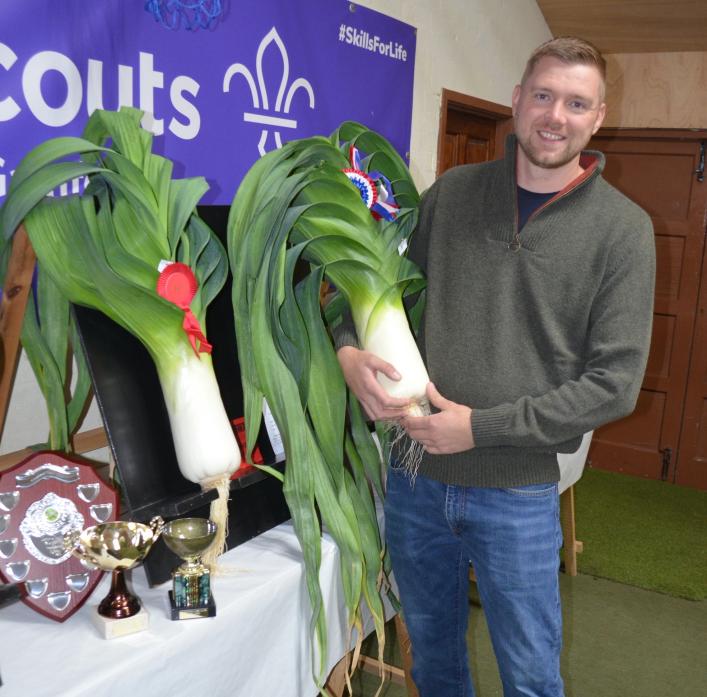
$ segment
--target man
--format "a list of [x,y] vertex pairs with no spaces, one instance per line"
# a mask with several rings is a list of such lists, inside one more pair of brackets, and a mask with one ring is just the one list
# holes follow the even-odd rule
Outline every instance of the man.
[[406,401],[392,398],[376,383],[377,372],[396,378],[396,367],[348,344],[345,331],[338,338],[338,356],[347,381],[373,419],[399,419],[411,438],[423,444],[425,452],[414,482],[393,462],[387,478],[386,536],[413,649],[413,677],[422,697],[473,696],[466,651],[468,561],[472,562],[506,697],[561,697],[564,691],[559,666],[562,634],[558,574],[560,545],[557,454],[576,451],[583,433],[633,411],[644,373],[650,340],[655,266],[652,226],[647,215],[602,179],[603,155],[583,149],[604,120],[605,61],[591,44],[568,36],[547,42],[534,52],[512,97],[515,135],[508,140],[505,160],[455,168],[445,173],[424,196],[409,255],[426,271],[428,282],[426,309],[417,340],[432,381],[427,392],[434,414],[424,417],[405,416]]

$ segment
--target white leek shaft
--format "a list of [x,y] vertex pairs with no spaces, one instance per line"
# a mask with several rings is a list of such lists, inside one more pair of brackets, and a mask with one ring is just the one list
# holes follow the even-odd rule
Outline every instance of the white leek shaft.
[[210,357],[202,354],[198,357],[194,354],[185,353],[176,363],[160,366],[159,375],[172,432],[179,467],[183,476],[190,481],[200,484],[233,473],[241,463],[240,451],[222,401]]
[[[391,380],[378,371],[377,378],[382,387],[392,396],[411,400],[407,410],[410,416],[424,416],[430,413],[426,390],[430,379],[414,338],[401,302],[397,302],[375,310],[368,318],[367,330],[358,335],[364,337],[362,344],[363,348],[394,366],[402,378],[397,381]],[[393,432],[390,449],[399,441],[406,443],[401,452],[397,453],[396,458],[414,482],[424,451],[423,446],[418,442],[405,438],[406,432],[398,422],[389,422]]]
[[407,398],[417,402],[426,401],[426,388],[429,381],[428,374],[411,331],[402,305],[392,305],[383,309],[377,310],[371,318],[365,331],[358,335],[364,337],[362,343],[364,349],[393,365],[402,377],[399,381],[390,380],[382,373],[378,372],[378,381],[387,392],[394,397]]

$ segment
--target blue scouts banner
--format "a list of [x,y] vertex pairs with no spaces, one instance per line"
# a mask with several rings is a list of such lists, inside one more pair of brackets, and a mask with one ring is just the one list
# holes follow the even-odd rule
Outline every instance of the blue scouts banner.
[[[292,139],[331,132],[344,120],[357,120],[387,137],[405,158],[409,149],[415,51],[415,27],[343,0],[260,0],[256,3],[231,0],[6,0],[0,4],[0,205],[13,171],[27,151],[42,141],[62,135],[80,135],[90,113],[96,108],[115,109],[124,104],[145,110],[143,125],[155,134],[155,151],[174,160],[176,176],[205,176],[211,186],[202,203],[230,204],[243,174],[258,157]],[[63,193],[81,190],[81,181],[65,187]]]

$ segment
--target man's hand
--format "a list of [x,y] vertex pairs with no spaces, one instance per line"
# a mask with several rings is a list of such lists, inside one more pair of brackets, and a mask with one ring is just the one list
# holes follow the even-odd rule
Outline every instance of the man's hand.
[[370,352],[360,350],[352,346],[344,346],[338,350],[337,355],[346,383],[358,398],[369,418],[376,420],[397,420],[405,415],[410,400],[390,396],[380,385],[376,378],[378,372],[382,372],[390,379],[396,381],[401,377],[393,366]]
[[427,452],[434,454],[450,454],[464,451],[474,447],[474,443],[471,422],[472,408],[456,403],[446,399],[439,393],[433,383],[428,383],[427,394],[430,403],[440,411],[429,416],[416,417],[407,416],[400,421],[410,438],[422,444]]

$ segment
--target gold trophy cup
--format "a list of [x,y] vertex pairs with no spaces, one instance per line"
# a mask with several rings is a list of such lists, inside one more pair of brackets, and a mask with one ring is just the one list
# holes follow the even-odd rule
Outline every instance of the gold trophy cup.
[[123,572],[140,564],[143,560],[160,534],[164,521],[157,516],[151,520],[149,525],[126,521],[117,521],[96,525],[68,536],[66,543],[72,547],[72,554],[90,565],[112,573],[111,586],[109,592],[97,607],[97,615],[94,619],[99,629],[105,638],[111,638],[139,631],[147,627],[148,619],[146,610],[141,610],[140,600],[127,589]]
[[169,549],[186,561],[172,573],[172,589],[169,593],[171,608],[171,618],[175,620],[214,616],[216,610],[210,586],[210,570],[200,562],[200,556],[213,544],[218,528],[213,521],[203,518],[180,518],[165,524],[162,529],[162,538]]

